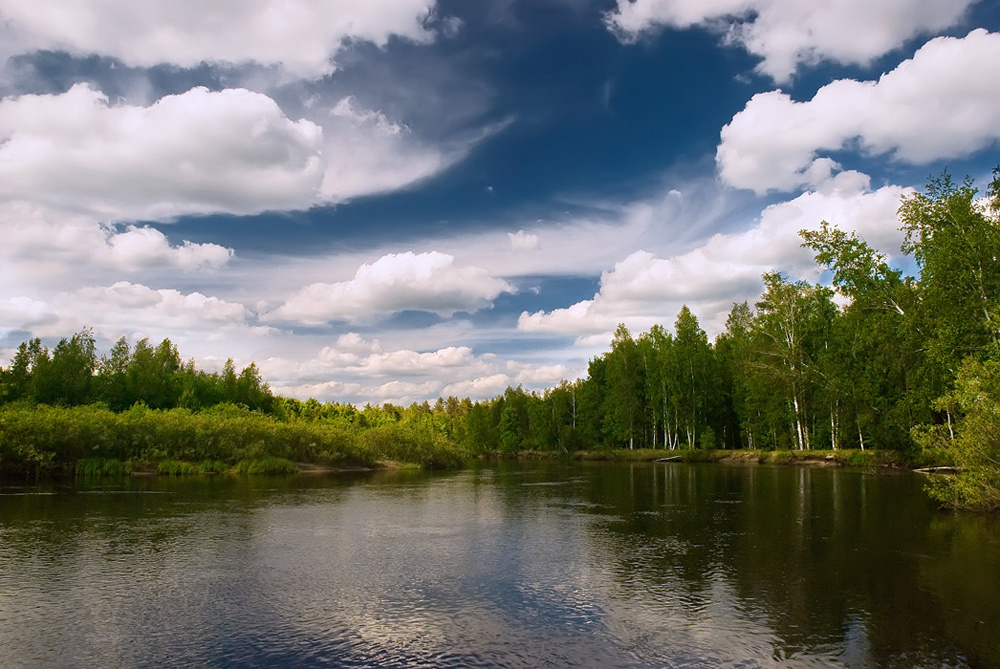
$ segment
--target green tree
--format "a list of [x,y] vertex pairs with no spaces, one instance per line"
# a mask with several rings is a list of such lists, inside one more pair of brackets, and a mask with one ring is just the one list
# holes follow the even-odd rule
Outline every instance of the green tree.
[[576,425],[582,442],[586,444],[588,449],[610,447],[605,430],[605,412],[607,392],[607,365],[604,355],[591,359],[588,365],[588,375],[579,386],[577,394],[578,406]]
[[644,384],[643,393],[645,398],[646,420],[649,426],[651,447],[656,448],[661,445],[676,448],[677,431],[672,427],[677,421],[671,421],[671,412],[672,406],[670,393],[668,372],[672,353],[673,336],[658,324],[652,327],[649,332],[639,337],[637,341],[644,371]]
[[516,389],[508,387],[504,393],[502,407],[498,426],[500,451],[513,452],[530,447],[531,442],[530,423],[528,408],[528,398],[522,387],[518,385]]
[[[901,272],[890,267],[885,258],[855,234],[847,234],[824,221],[816,231],[800,231],[805,245],[813,250],[819,263],[832,271],[834,287],[850,302],[835,324],[836,351],[824,358],[825,384],[837,403],[844,428],[834,431],[864,449],[866,438],[884,447],[906,447],[909,429],[915,421],[928,419],[927,409],[935,393],[927,394],[925,355],[917,305],[919,284],[902,278]],[[930,388],[940,388],[939,382]]]
[[830,289],[818,286],[811,286],[804,282],[788,282],[777,271],[763,274],[765,288],[762,298],[757,304],[757,316],[755,320],[755,332],[758,345],[758,363],[774,384],[775,391],[783,395],[791,410],[791,432],[796,448],[800,450],[811,448],[810,411],[816,384],[821,380],[820,371],[814,362],[818,346],[825,338],[836,311],[832,303]]
[[606,428],[613,441],[620,444],[627,444],[630,449],[634,448],[637,439],[641,439],[642,433],[643,403],[642,391],[644,384],[642,363],[638,346],[624,324],[619,324],[614,336],[611,351],[605,356],[607,372],[607,380],[605,402]]
[[252,363],[241,371],[235,382],[235,401],[253,410],[269,412],[272,406],[273,398],[268,385],[262,378],[260,372],[255,363]]
[[711,385],[710,377],[711,369],[711,351],[705,331],[701,328],[696,317],[685,304],[679,313],[675,322],[675,334],[668,372],[671,382],[673,400],[677,413],[679,428],[684,432],[688,448],[695,448],[698,443],[698,434],[707,424],[708,389]]
[[6,375],[3,391],[3,402],[10,402],[25,399],[30,399],[32,395],[32,376],[33,356],[32,351],[27,342],[22,342],[16,351]]
[[981,201],[970,178],[961,185],[955,184],[947,173],[930,181],[924,193],[918,193],[904,199],[899,211],[906,239],[902,250],[913,255],[920,267],[920,305],[926,316],[928,341],[927,345],[930,355],[953,376],[964,358],[970,356],[982,359],[990,348],[997,348],[1000,304],[1000,218],[1000,169],[997,169],[985,202]]
[[753,356],[753,339],[754,315],[746,301],[734,304],[726,321],[726,330],[717,338],[715,348],[721,374],[728,388],[733,418],[733,424],[730,430],[730,443],[736,447],[758,448],[762,446],[761,433],[767,431],[761,424],[761,401],[771,390],[756,382],[760,375],[755,374],[755,362]]
[[136,400],[132,392],[129,373],[131,358],[131,352],[130,347],[125,337],[121,337],[112,347],[109,353],[101,358],[96,379],[98,397],[114,411],[123,411],[133,404]]
[[492,419],[490,408],[488,404],[474,402],[467,413],[465,432],[465,442],[466,448],[470,453],[480,454],[499,450],[499,440],[496,426]]

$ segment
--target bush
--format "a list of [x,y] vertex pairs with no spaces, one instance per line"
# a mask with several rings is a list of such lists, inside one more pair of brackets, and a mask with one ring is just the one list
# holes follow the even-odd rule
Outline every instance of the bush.
[[413,463],[429,468],[456,467],[461,465],[464,459],[461,453],[442,435],[422,427],[404,424],[387,424],[364,431],[360,436],[361,445],[379,459]]

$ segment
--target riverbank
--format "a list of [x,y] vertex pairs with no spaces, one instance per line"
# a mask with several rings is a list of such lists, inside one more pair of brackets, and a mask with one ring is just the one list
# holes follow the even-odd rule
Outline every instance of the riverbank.
[[118,414],[103,406],[57,407],[42,405],[9,404],[0,408],[0,476],[39,478],[70,476],[116,476],[142,472],[170,475],[220,474],[289,474],[304,471],[389,467],[391,462],[430,469],[461,467],[467,455],[445,436],[424,425],[395,423],[366,427],[344,425],[328,421],[294,419],[284,420],[231,405],[221,405],[198,413],[183,409],[155,410],[139,405]]
[[512,454],[502,454],[496,453],[484,456],[488,459],[513,459],[521,461],[570,459],[580,461],[689,462],[701,462],[748,465],[791,465],[821,467],[845,467],[913,469],[923,467],[948,466],[952,464],[942,454],[922,453],[917,457],[897,451],[868,449],[810,450],[782,450],[774,451],[717,449],[713,450],[615,449],[617,450],[579,451],[571,453],[524,451]]
[[769,451],[630,449],[578,451],[525,451],[476,455],[429,424],[391,423],[374,426],[350,426],[324,420],[280,419],[226,404],[199,413],[183,409],[155,410],[139,405],[119,414],[99,405],[66,408],[44,406],[8,405],[0,409],[0,473],[6,477],[39,478],[72,476],[108,477],[134,474],[184,476],[192,475],[329,473],[367,469],[402,468],[457,469],[474,460],[680,461],[749,464],[915,468],[955,465],[934,451],[926,450],[918,455],[888,450],[847,450]]

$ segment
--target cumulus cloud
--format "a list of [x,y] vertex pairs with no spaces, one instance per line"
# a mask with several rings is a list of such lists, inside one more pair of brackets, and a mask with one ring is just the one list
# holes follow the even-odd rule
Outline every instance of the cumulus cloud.
[[209,243],[193,243],[186,240],[179,246],[172,246],[163,233],[148,226],[129,226],[124,232],[107,234],[107,246],[112,262],[118,267],[136,270],[167,266],[183,270],[191,270],[203,268],[217,268],[227,263],[233,255],[232,249]]
[[888,155],[895,160],[915,164],[968,155],[991,145],[1000,139],[1000,77],[982,76],[984,64],[1000,62],[1000,34],[975,29],[964,38],[939,37],[926,43],[914,56],[876,81],[837,80],[820,88],[811,100],[798,103],[779,90],[758,94],[723,128],[716,158],[722,178],[731,185],[763,192],[772,189],[786,190],[824,180],[839,166],[821,153],[856,147],[868,155]]
[[61,336],[89,325],[112,339],[123,333],[142,329],[160,331],[209,333],[210,337],[223,337],[230,330],[248,329],[247,320],[251,313],[242,305],[197,292],[185,293],[171,289],[154,289],[144,285],[123,281],[107,286],[89,286],[69,292],[52,294],[43,300],[20,296],[0,302],[0,321],[11,328],[29,330],[40,336]]
[[318,353],[312,366],[325,371],[342,370],[369,376],[407,376],[427,374],[442,370],[477,366],[479,362],[467,346],[450,346],[432,351],[422,352],[406,349],[385,351],[378,339],[368,341],[356,333],[347,333],[339,337],[333,346],[324,346]]
[[460,311],[473,312],[488,306],[500,293],[513,293],[516,289],[504,280],[491,276],[487,270],[473,266],[457,267],[454,256],[438,252],[418,253],[387,254],[374,262],[360,266],[352,280],[335,283],[315,283],[305,287],[293,295],[281,306],[264,317],[269,320],[319,324],[335,320],[362,321],[377,316],[411,310],[431,312],[447,318]]
[[463,158],[476,141],[500,128],[487,128],[479,136],[462,138],[446,146],[428,146],[404,125],[375,110],[365,109],[348,96],[314,120],[290,120],[271,97],[244,89],[213,91],[198,87],[178,95],[168,95],[148,106],[113,104],[104,93],[83,82],[58,95],[26,95],[0,100],[0,200],[21,200],[72,213],[85,213],[102,221],[169,220],[185,214],[251,214],[269,210],[297,210],[406,187],[436,174]]
[[655,323],[671,324],[683,304],[689,305],[709,332],[719,332],[733,301],[754,300],[761,290],[761,273],[777,269],[798,278],[817,278],[811,252],[802,248],[798,230],[815,228],[824,219],[846,230],[857,232],[877,248],[890,254],[897,253],[901,240],[896,215],[901,196],[911,191],[892,185],[871,192],[867,176],[854,172],[845,172],[823,184],[822,188],[765,208],[757,225],[741,233],[715,234],[702,245],[686,253],[663,258],[643,250],[636,251],[602,274],[599,291],[594,297],[560,309],[521,314],[517,325],[522,331],[578,335],[602,335],[605,344],[619,321],[637,330],[646,330]]
[[530,252],[540,250],[540,242],[537,234],[527,233],[522,229],[515,233],[508,233],[508,237],[510,244],[510,249],[515,252]]
[[200,330],[223,324],[243,324],[249,314],[243,305],[226,301],[197,292],[185,294],[173,289],[156,290],[143,285],[121,281],[107,287],[92,287],[80,289],[73,294],[73,298],[93,306],[102,307],[118,313],[127,312],[130,322],[165,324],[189,328],[195,326]]
[[100,274],[108,271],[138,273],[146,270],[165,269],[183,271],[216,270],[228,264],[233,255],[233,250],[216,244],[183,242],[179,245],[172,244],[162,232],[149,226],[129,226],[123,229],[105,226],[88,216],[56,213],[34,204],[16,201],[0,204],[0,233],[3,237],[0,254],[4,266],[0,273],[9,282],[15,273],[22,279],[40,278],[44,276],[63,276],[70,273],[77,279],[86,271]]
[[443,388],[442,393],[447,396],[466,397],[477,399],[487,399],[502,394],[512,383],[511,377],[503,372],[456,382],[449,384]]
[[383,47],[393,36],[425,43],[434,37],[427,25],[434,7],[434,0],[366,0],[360,3],[347,0],[225,0],[213,2],[210,7],[194,0],[178,0],[168,3],[138,3],[125,0],[86,0],[62,4],[56,12],[46,3],[0,0],[0,33],[11,52],[22,53],[40,50],[65,51],[77,56],[94,54],[116,58],[129,65],[148,67],[164,63],[193,68],[201,63],[256,64],[279,66],[294,76],[314,78],[331,73],[335,67],[332,59],[347,41],[367,41]]
[[164,219],[185,214],[224,212],[244,215],[270,209],[294,209],[306,207],[315,201],[323,179],[324,167],[321,155],[322,130],[308,120],[290,121],[270,97],[239,88],[213,92],[198,87],[179,95],[166,96],[150,106],[112,105],[105,95],[86,84],[78,84],[60,95],[26,95],[0,101],[0,199],[29,201],[64,210],[82,212],[108,220]]
[[501,362],[492,354],[475,354],[467,346],[451,346],[425,351],[402,349],[385,350],[377,340],[367,340],[356,333],[347,333],[339,337],[334,345],[323,347],[313,359],[301,362],[278,358],[266,359],[258,365],[277,391],[295,397],[313,397],[357,404],[391,402],[403,405],[441,396],[453,396],[486,399],[501,393],[509,386],[523,385],[531,389],[551,386],[568,375],[568,369],[562,364],[535,365],[516,361]]
[[762,60],[757,70],[780,82],[787,81],[800,65],[810,65],[825,61],[863,65],[903,44],[909,39],[944,29],[957,23],[974,0],[954,0],[946,3],[935,0],[829,0],[822,2],[803,2],[799,0],[617,0],[617,8],[605,16],[607,26],[623,41],[634,41],[643,34],[667,28],[679,29],[702,26],[722,33],[727,41],[738,44]]

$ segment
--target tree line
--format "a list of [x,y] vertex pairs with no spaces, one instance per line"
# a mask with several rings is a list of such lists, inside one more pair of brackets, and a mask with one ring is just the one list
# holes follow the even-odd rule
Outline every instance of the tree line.
[[958,185],[946,174],[930,182],[925,192],[904,198],[898,213],[905,240],[902,251],[914,259],[920,277],[907,277],[861,238],[824,222],[816,229],[800,231],[803,242],[830,276],[832,286],[790,280],[776,271],[763,274],[764,290],[758,302],[733,304],[724,331],[711,342],[692,311],[683,306],[670,331],[659,324],[636,337],[620,324],[608,352],[591,360],[586,377],[536,394],[515,388],[484,404],[444,402],[445,413],[462,412],[471,444],[487,450],[613,448],[865,449],[872,446],[910,451],[920,445],[911,438],[914,426],[941,425],[951,440],[956,432],[955,420],[965,412],[952,392],[961,371],[1000,358],[998,310],[1000,302],[1000,170],[982,199],[970,179]]
[[101,403],[117,413],[139,403],[154,409],[186,408],[196,410],[224,403],[238,404],[253,410],[269,412],[275,399],[254,362],[237,373],[232,358],[227,360],[221,373],[210,373],[197,369],[193,360],[183,361],[176,346],[167,338],[154,347],[147,338],[141,339],[132,347],[123,336],[115,343],[108,354],[98,357],[95,338],[91,329],[84,329],[69,338],[62,338],[51,352],[38,338],[21,343],[7,369],[0,369],[0,403],[21,401],[56,406],[74,406]]

